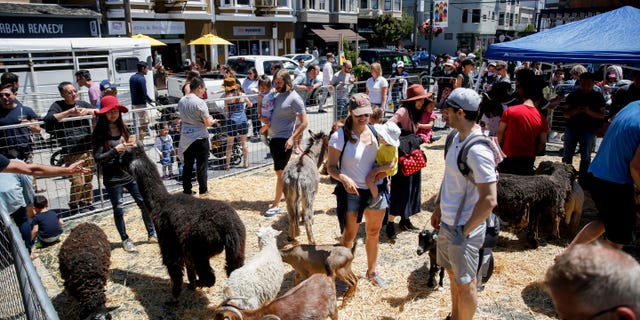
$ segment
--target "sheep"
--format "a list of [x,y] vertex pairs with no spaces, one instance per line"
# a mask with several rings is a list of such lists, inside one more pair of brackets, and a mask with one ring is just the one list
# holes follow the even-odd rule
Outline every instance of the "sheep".
[[571,165],[559,163],[553,163],[553,175],[542,175],[524,176],[508,174],[501,174],[498,180],[497,189],[497,198],[498,204],[494,210],[495,214],[505,221],[515,223],[521,228],[528,227],[528,240],[535,249],[539,244],[539,223],[542,216],[549,217],[554,220],[554,235],[559,238],[559,223],[565,215],[565,200],[571,192],[571,183],[575,177],[575,170]]
[[272,227],[262,227],[258,233],[260,251],[242,267],[232,272],[227,281],[223,293],[224,299],[237,300],[236,306],[241,309],[255,309],[261,306],[261,305],[274,299],[279,291],[283,280],[284,268],[276,243],[276,237],[282,232],[273,229]]
[[173,298],[179,298],[183,281],[183,267],[186,267],[190,290],[199,287],[210,287],[215,284],[216,278],[208,260],[213,256],[225,252],[227,276],[244,264],[245,238],[245,226],[235,210],[227,203],[217,200],[197,198],[183,193],[171,194],[166,190],[155,164],[146,154],[143,146],[139,141],[137,146],[127,148],[120,158],[123,169],[131,174],[137,182],[145,204],[156,230],[161,251],[163,263],[167,268],[171,281]]
[[75,227],[61,246],[58,255],[60,272],[66,292],[80,303],[80,315],[84,318],[104,307],[106,302],[105,288],[107,281],[110,263],[111,247],[106,235],[100,227],[92,223],[84,222]]
[[334,276],[347,284],[348,288],[344,295],[342,306],[345,306],[346,302],[355,295],[358,279],[352,270],[351,265],[355,256],[356,243],[351,250],[341,245],[316,245],[304,244],[302,245],[288,245],[281,249],[280,252],[283,261],[291,265],[296,272],[295,284],[308,278],[311,274],[322,273],[330,276]]
[[[571,192],[565,201],[565,218],[564,220],[565,224],[568,228],[569,236],[574,236],[578,230],[581,219],[584,203],[584,191],[574,175],[572,182]],[[536,169],[535,174],[540,174],[551,175],[555,169],[555,167],[551,161],[542,161]],[[573,171],[576,175],[577,171]]]
[[312,228],[313,220],[313,202],[318,190],[319,176],[319,169],[324,159],[328,137],[324,132],[314,133],[309,129],[311,136],[306,150],[294,161],[288,163],[283,172],[282,179],[282,187],[286,202],[289,221],[289,240],[296,242],[296,237],[300,235],[299,224],[300,220],[304,221],[307,237],[310,243],[315,244]]
[[436,260],[437,254],[437,242],[438,234],[436,231],[432,232],[428,230],[424,229],[419,233],[418,238],[418,242],[417,255],[421,255],[428,251],[430,265],[429,270],[428,287],[433,288],[435,287],[435,276],[439,271],[439,279],[438,284],[441,288],[443,286],[444,268],[438,265]]
[[232,300],[224,300],[215,310],[214,320],[257,320],[266,319],[297,320],[325,320],[328,316],[333,320],[338,320],[338,315],[335,285],[333,278],[324,274],[314,274],[303,282],[289,290],[285,294],[271,302],[258,309],[252,310],[243,310],[234,305]]

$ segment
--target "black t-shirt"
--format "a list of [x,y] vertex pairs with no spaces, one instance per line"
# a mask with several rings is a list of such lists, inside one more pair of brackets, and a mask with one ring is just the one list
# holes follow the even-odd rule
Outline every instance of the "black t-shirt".
[[[19,127],[21,128],[6,129],[0,130],[0,153],[11,158],[23,158],[18,155],[27,153],[31,153],[31,133],[28,127]],[[21,118],[27,120],[37,120],[37,114],[30,108],[24,106],[18,102],[16,108],[10,109],[0,108],[0,126],[6,126],[20,124],[21,122]]]
[[[133,177],[123,170],[120,161],[120,157],[119,153],[115,148],[120,142],[121,136],[101,136],[94,139],[94,157],[96,162],[99,163],[103,178],[103,182],[106,187],[110,187],[123,186],[133,181]],[[108,150],[105,146],[105,142],[109,145]]]
[[[601,110],[605,105],[605,101],[603,96],[601,93],[593,91],[587,93],[577,90],[569,94],[565,102],[572,108],[578,108],[586,106],[592,111],[597,112],[601,112]],[[592,132],[601,126],[603,120],[591,117],[586,113],[582,112],[573,116],[567,120],[567,128],[577,130],[586,129]]]
[[64,100],[60,100],[53,103],[44,119],[46,131],[54,136],[57,143],[61,146],[63,154],[75,154],[89,152],[91,151],[91,120],[87,119],[68,121],[58,121],[53,115],[73,108],[77,105],[79,107],[92,109],[95,107],[84,101],[78,101],[73,105],[68,105]]

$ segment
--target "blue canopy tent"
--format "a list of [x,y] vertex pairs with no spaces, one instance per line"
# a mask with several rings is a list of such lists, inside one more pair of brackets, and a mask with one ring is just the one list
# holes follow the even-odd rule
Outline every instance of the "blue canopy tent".
[[546,62],[589,63],[640,64],[640,9],[629,6],[625,6],[599,15],[563,25],[512,41],[490,45],[484,56],[489,59]]

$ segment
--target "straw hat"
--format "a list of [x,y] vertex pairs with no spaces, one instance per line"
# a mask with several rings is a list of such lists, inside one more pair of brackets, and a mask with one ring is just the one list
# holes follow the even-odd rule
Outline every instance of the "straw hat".
[[235,78],[227,77],[228,78],[224,78],[223,82],[222,87],[226,92],[240,89],[240,85],[237,82]]

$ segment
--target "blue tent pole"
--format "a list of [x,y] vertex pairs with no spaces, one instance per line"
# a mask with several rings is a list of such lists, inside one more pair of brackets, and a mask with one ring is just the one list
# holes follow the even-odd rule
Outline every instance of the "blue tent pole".
[[[430,31],[429,29],[428,49],[428,53],[427,51],[428,57],[428,74],[431,75],[431,69],[432,71],[431,64],[432,46],[433,32],[433,28],[434,24],[433,17],[434,4],[433,0],[429,0],[430,4],[429,19],[430,23],[429,25]],[[427,80],[427,91],[430,91],[430,86],[431,80],[430,78],[428,82]]]

